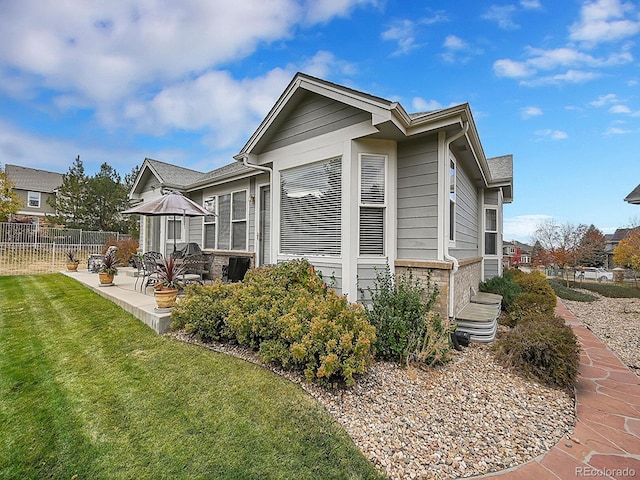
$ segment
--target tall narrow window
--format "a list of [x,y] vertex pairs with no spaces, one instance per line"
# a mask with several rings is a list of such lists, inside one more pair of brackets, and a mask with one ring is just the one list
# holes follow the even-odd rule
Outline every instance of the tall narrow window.
[[456,221],[456,165],[454,161],[450,159],[450,188],[449,217],[449,241],[455,241]]
[[33,192],[29,191],[28,194],[28,206],[32,208],[40,208],[41,199],[41,195],[40,192]]
[[487,208],[485,211],[485,255],[497,255],[497,223],[497,209]]
[[281,172],[280,194],[280,252],[284,254],[306,255],[339,256],[341,252],[341,203],[342,199],[341,188],[341,159],[337,158],[289,169]]
[[215,249],[216,247],[216,196],[205,198],[203,207],[212,214],[204,217],[204,240],[203,244],[204,248]]
[[223,250],[229,250],[231,245],[230,241],[231,223],[230,221],[231,217],[231,195],[229,194],[218,196],[218,240],[218,249]]
[[360,162],[359,235],[359,251],[361,255],[384,255],[386,198],[385,191],[385,157],[380,155],[362,155]]
[[246,200],[247,193],[244,189],[243,191],[232,193],[232,215],[231,219],[232,225],[232,250],[246,250],[247,222],[247,217],[246,213],[247,209]]

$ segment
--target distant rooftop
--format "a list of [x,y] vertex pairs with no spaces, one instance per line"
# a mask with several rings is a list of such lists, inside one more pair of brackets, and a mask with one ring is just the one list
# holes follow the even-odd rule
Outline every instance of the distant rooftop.
[[5,172],[7,176],[15,185],[15,189],[40,192],[45,193],[52,193],[63,184],[63,174],[37,169],[15,165],[5,164]]

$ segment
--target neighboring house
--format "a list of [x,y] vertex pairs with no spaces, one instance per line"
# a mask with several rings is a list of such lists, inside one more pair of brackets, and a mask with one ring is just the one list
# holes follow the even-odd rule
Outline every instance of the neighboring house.
[[640,185],[638,185],[631,193],[625,197],[624,201],[625,201],[631,204],[640,205]]
[[503,242],[503,260],[505,265],[511,267],[518,265],[529,265],[531,262],[531,255],[533,247],[527,244],[517,241]]
[[63,174],[37,169],[14,165],[5,164],[5,172],[9,180],[15,184],[14,189],[23,205],[23,207],[16,213],[16,217],[21,218],[29,217],[36,223],[43,220],[46,214],[55,214],[54,210],[47,202],[47,198],[56,196],[56,191],[62,184],[63,178]]
[[625,239],[629,235],[631,231],[640,227],[636,227],[634,228],[624,228],[616,229],[614,233],[612,234],[605,235],[606,241],[605,251],[606,255],[606,262],[604,268],[608,269],[612,269],[617,267],[613,259],[614,253],[615,248],[617,247],[621,240]]
[[297,74],[241,151],[234,157],[237,162],[205,174],[146,158],[131,193],[132,199],[147,201],[161,194],[162,189],[177,189],[216,214],[203,218],[145,218],[140,237],[144,249],[170,252],[174,225],[178,242],[197,242],[204,250],[223,255],[249,255],[257,265],[305,257],[351,301],[361,300],[366,288],[374,285],[376,271],[389,265],[397,274],[411,269],[417,277],[429,275],[441,288],[439,310],[452,317],[469,303],[472,289],[477,289],[480,281],[502,274],[502,232],[503,204],[512,202],[513,182],[512,155],[486,158],[468,103],[425,113],[408,114],[400,104],[302,74]]

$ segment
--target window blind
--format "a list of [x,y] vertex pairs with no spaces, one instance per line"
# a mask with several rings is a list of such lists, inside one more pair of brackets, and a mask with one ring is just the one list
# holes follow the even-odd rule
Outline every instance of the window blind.
[[280,243],[280,251],[285,254],[339,256],[341,252],[341,203],[342,199],[341,180],[341,159],[339,158],[289,169],[281,172]]

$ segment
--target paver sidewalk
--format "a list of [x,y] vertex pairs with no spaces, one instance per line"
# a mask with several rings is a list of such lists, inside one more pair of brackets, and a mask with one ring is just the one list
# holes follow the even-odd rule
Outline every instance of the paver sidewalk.
[[628,369],[613,352],[590,331],[558,300],[556,314],[564,319],[577,335],[582,350],[576,392],[577,419],[572,437],[563,439],[547,453],[519,467],[483,477],[504,480],[568,480],[588,478],[603,479],[640,479],[640,378]]

